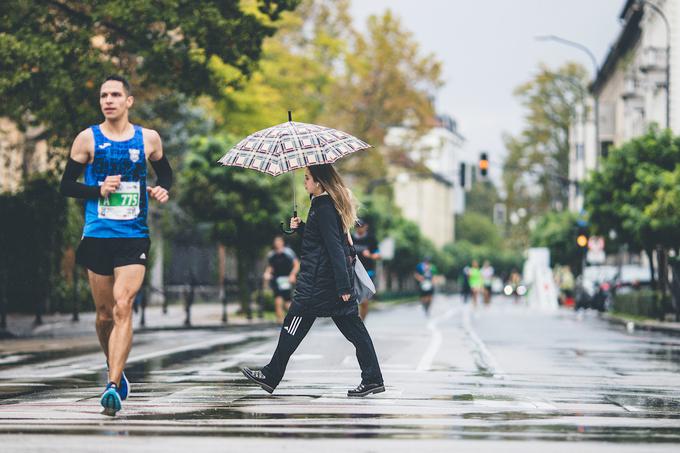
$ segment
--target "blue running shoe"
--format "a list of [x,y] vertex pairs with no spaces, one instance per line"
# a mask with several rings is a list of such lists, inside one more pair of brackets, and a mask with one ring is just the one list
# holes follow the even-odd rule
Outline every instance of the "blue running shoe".
[[126,400],[130,394],[130,384],[126,376],[124,371],[123,370],[121,377],[120,386],[116,389],[119,395],[121,400]]
[[[129,380],[127,378],[123,370],[121,377],[120,385],[117,389],[121,400],[126,400],[131,393]],[[107,360],[106,367],[108,373],[109,367]]]
[[100,399],[100,403],[104,409],[103,414],[110,416],[115,416],[117,412],[121,410],[122,406],[120,395],[118,393],[116,384],[111,382],[112,383],[107,384],[106,388]]

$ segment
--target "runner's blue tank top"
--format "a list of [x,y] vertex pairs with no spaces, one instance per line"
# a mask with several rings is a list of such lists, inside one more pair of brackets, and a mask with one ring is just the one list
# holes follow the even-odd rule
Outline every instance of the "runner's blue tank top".
[[101,184],[107,176],[121,175],[121,185],[116,192],[112,193],[106,198],[86,201],[83,237],[112,238],[129,238],[148,237],[147,215],[148,201],[146,189],[146,160],[141,126],[134,125],[134,137],[125,141],[113,141],[104,136],[99,125],[91,126],[94,136],[94,161],[85,168],[84,184],[96,186]]

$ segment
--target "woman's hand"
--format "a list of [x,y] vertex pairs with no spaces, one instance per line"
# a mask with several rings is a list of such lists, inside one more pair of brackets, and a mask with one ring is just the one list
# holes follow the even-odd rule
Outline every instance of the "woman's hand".
[[341,298],[344,302],[348,302],[350,300],[351,296],[351,294],[345,294],[341,296]]
[[301,219],[298,217],[291,217],[290,222],[290,229],[295,230],[298,228],[301,222]]

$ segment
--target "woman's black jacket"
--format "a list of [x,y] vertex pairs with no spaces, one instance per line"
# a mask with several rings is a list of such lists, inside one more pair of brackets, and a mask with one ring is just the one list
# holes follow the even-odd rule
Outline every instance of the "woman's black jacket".
[[[292,305],[290,311],[293,315],[303,315],[323,317],[354,315],[358,313],[356,298],[353,288],[354,275],[349,245],[338,213],[330,196],[324,194],[313,198],[306,224],[302,224],[296,231],[302,235],[300,267]],[[351,294],[350,300],[346,302],[339,297],[344,294]]]

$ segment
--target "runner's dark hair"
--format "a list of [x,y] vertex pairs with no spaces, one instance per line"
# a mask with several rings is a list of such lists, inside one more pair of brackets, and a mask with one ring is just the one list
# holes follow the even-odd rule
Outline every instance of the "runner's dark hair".
[[102,83],[102,84],[106,82],[107,81],[118,81],[122,83],[127,95],[130,96],[132,93],[131,86],[127,79],[125,77],[118,75],[110,75],[106,77],[106,78]]

